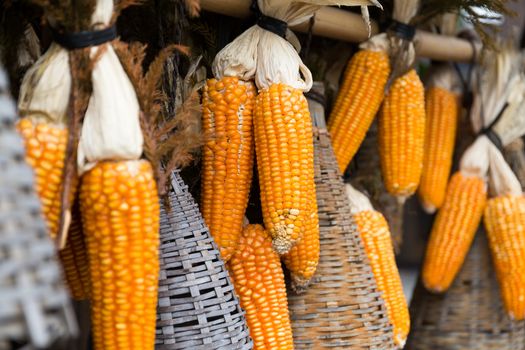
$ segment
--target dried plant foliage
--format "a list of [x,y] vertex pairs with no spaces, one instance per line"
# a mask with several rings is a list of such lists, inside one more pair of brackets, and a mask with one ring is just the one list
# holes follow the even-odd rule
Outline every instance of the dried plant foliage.
[[[141,109],[141,125],[144,137],[144,152],[146,157],[154,166],[159,186],[159,195],[165,195],[167,181],[172,170],[185,166],[193,159],[192,153],[201,145],[201,135],[198,127],[201,115],[200,97],[198,91],[198,87],[188,87],[184,90],[182,102],[175,110],[175,115],[166,115],[166,110],[162,107],[166,97],[160,90],[161,80],[167,58],[176,50],[188,56],[188,48],[180,45],[170,45],[161,51],[145,71],[142,64],[146,54],[146,46],[138,43],[128,44],[117,41],[113,46],[136,91]],[[190,70],[190,74],[195,70]]]

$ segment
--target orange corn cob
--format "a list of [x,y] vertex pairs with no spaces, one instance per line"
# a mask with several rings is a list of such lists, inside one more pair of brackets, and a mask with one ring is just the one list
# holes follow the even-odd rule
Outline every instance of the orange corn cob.
[[[34,170],[36,191],[40,199],[42,207],[42,212],[48,226],[49,234],[53,240],[57,237],[61,212],[61,203],[62,181],[67,140],[68,135],[66,127],[44,123],[36,123],[27,118],[23,118],[18,122],[17,129],[23,138],[26,150],[26,160]],[[76,186],[76,180],[71,194],[73,199]]]
[[92,316],[95,350],[123,349],[149,350],[154,348],[158,275],[159,267],[158,255],[159,207],[156,185],[150,163],[144,160],[104,161],[97,163],[95,167],[83,175],[80,191],[80,198],[83,226],[87,244],[90,265]]
[[484,221],[488,236],[493,259],[495,266],[504,305],[510,317],[517,320],[521,320],[525,318],[525,197],[521,196],[516,196],[509,195],[505,196],[499,196],[488,201],[484,216]]
[[393,326],[395,344],[401,348],[404,346],[410,329],[410,320],[407,303],[404,295],[402,283],[396,263],[395,256],[390,233],[388,225],[383,215],[379,212],[371,210],[366,210],[353,214],[368,257],[372,268],[373,273],[379,289],[383,294],[383,298],[387,309],[389,319]]
[[425,121],[424,88],[415,70],[411,70],[394,81],[385,99],[379,116],[378,133],[382,176],[384,181],[386,190],[394,196],[407,197],[415,192],[419,183],[422,169],[425,132]]
[[254,119],[255,141],[263,216],[266,228],[272,237],[274,249],[280,254],[286,254],[301,237],[305,230],[305,221],[311,212],[310,193],[315,192],[313,154],[313,148],[312,127],[307,102],[301,90],[282,84],[272,84],[270,88],[261,90],[257,96]]
[[236,291],[240,298],[241,307],[246,310],[246,316],[251,336],[254,341],[254,350],[293,350],[293,342],[284,277],[279,256],[272,248],[272,242],[271,238],[261,225],[247,225],[244,230],[240,239],[239,247],[228,264],[229,271]]
[[439,210],[432,229],[423,266],[422,279],[425,286],[428,290],[435,292],[443,292],[447,290],[459,271],[467,254],[479,224],[486,202],[486,187],[484,182],[481,178],[464,176],[461,172],[457,172],[451,178],[442,208]]
[[69,227],[68,235],[65,247],[59,251],[59,255],[64,271],[66,280],[73,299],[80,300],[89,299],[90,290],[89,279],[89,266],[87,253],[79,210],[74,210],[71,223]]
[[215,241],[218,245],[223,259],[227,262],[235,250],[242,230],[243,220],[248,201],[253,169],[254,146],[253,133],[253,106],[255,98],[255,88],[253,83],[240,80],[234,77],[225,77],[218,81],[214,79],[209,79],[204,89],[203,102],[203,130],[206,142],[203,148],[203,167],[201,211]]
[[343,173],[360,146],[377,112],[384,97],[384,90],[390,71],[390,65],[387,53],[382,51],[361,50],[352,57],[345,71],[342,84],[329,119],[328,129],[332,137],[332,143],[339,167],[339,170]]
[[292,283],[292,288],[298,291],[307,287],[317,268],[320,256],[320,236],[316,194],[315,191],[310,194],[310,202],[312,206],[310,217],[305,222],[305,231],[301,239],[288,253],[283,256],[284,263],[290,272]]
[[448,90],[438,87],[431,87],[426,93],[426,112],[425,145],[421,182],[418,191],[418,195],[425,210],[431,213],[440,208],[443,203],[445,195],[447,182],[450,175],[452,164],[458,118],[459,105],[458,96],[454,93]]

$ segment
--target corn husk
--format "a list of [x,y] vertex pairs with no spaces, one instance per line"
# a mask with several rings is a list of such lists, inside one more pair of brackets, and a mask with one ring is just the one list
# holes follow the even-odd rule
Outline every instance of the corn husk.
[[489,188],[492,196],[499,196],[506,195],[521,196],[522,192],[521,185],[518,179],[506,161],[498,148],[490,143],[489,148],[490,167],[489,168]]
[[[300,48],[298,38],[288,28],[285,39],[258,26],[254,25],[242,34],[217,54],[212,67],[215,77],[219,79],[225,76],[233,76],[245,80],[254,79],[259,89],[264,89],[275,83],[282,83],[307,92],[311,87],[313,82],[311,73],[298,55]],[[259,8],[264,15],[276,18],[286,22],[291,26],[302,23],[310,19],[319,8],[326,5],[337,5],[360,6],[364,9],[371,5],[380,6],[376,0],[305,0],[301,1],[289,0],[258,0]]]
[[354,214],[364,211],[370,211],[374,210],[374,209],[369,199],[362,193],[356,189],[350,184],[345,184],[345,189],[350,203],[351,209],[351,213]]
[[438,87],[454,93],[460,95],[463,89],[461,81],[456,70],[449,64],[443,64],[432,67],[428,77],[425,83],[426,88],[434,87]]
[[[93,90],[85,116],[78,148],[77,166],[80,174],[92,168],[98,161],[110,159],[117,160],[131,160],[140,158],[143,151],[143,137],[139,120],[139,104],[133,87],[110,42],[102,45],[91,48],[91,57],[96,60],[92,74]],[[47,51],[26,74],[22,84],[19,102],[19,108],[22,115],[50,123],[65,125],[67,120],[67,112],[71,88],[71,78],[68,51],[54,42]],[[91,17],[93,28],[100,29],[108,26],[112,20],[114,5],[112,0],[97,0],[94,12]]]
[[477,177],[486,180],[487,178],[489,166],[489,146],[491,146],[491,141],[485,136],[481,134],[474,142],[464,153],[460,161],[460,170],[464,176],[468,176]]

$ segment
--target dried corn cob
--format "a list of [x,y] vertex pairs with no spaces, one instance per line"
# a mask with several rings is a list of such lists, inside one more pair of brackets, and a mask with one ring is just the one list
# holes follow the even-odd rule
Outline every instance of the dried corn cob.
[[159,267],[158,254],[159,206],[156,187],[150,163],[144,160],[130,161],[102,161],[97,163],[94,168],[83,175],[80,190],[80,200],[83,224],[90,262],[92,318],[95,349],[152,349],[154,345],[158,274]]
[[[54,239],[57,237],[61,212],[61,202],[62,182],[67,139],[67,130],[64,126],[33,120],[28,117],[21,119],[18,123],[17,128],[23,138],[26,150],[26,160],[31,166],[35,173],[35,184],[36,190],[41,202],[43,214],[46,220],[51,238]],[[70,192],[73,198],[75,190]],[[73,189],[77,188],[75,183]]]
[[418,195],[423,207],[427,212],[432,213],[442,205],[445,197],[446,188],[452,165],[452,160],[454,149],[457,125],[458,121],[459,102],[457,94],[441,87],[433,86],[426,91],[426,116],[425,139],[425,149],[423,161],[423,167],[420,185],[418,189]]
[[476,232],[486,203],[486,186],[483,179],[475,176],[467,176],[458,171],[450,179],[442,208],[439,211],[433,226],[428,244],[422,272],[422,280],[427,289],[434,292],[443,292],[447,290],[461,267]]
[[284,84],[273,84],[267,89],[262,89],[259,93],[256,100],[254,120],[255,141],[263,216],[266,228],[272,237],[274,249],[280,254],[286,254],[302,236],[305,231],[306,220],[312,212],[311,193],[315,192],[313,154],[312,127],[306,99],[301,91]]
[[360,146],[377,112],[384,97],[384,90],[390,71],[390,65],[387,53],[383,51],[375,51],[366,49],[358,52],[351,59],[344,74],[342,85],[340,89],[332,112],[329,119],[328,129],[332,136],[332,142],[339,166],[339,170],[343,173]]
[[379,212],[374,210],[369,200],[361,193],[354,189],[351,185],[347,184],[346,189],[352,208],[353,216],[355,220],[369,260],[379,290],[383,293],[383,297],[387,310],[389,319],[393,326],[394,337],[394,341],[399,348],[403,347],[406,341],[410,327],[410,318],[401,280],[395,259],[395,256],[388,224],[383,215]]
[[204,90],[203,101],[203,130],[206,143],[203,148],[203,167],[201,211],[213,237],[220,249],[222,258],[227,262],[235,250],[242,230],[243,218],[247,205],[253,170],[254,145],[253,136],[253,107],[255,96],[255,88],[252,82],[245,82],[234,77],[225,77],[220,80],[212,79],[208,80]]
[[504,195],[493,198],[488,201],[484,216],[484,221],[488,237],[503,300],[506,310],[512,319],[521,320],[525,318],[525,196]]
[[381,170],[386,190],[394,196],[405,198],[413,194],[418,187],[421,175],[423,160],[425,124],[424,87],[414,69],[395,80],[384,100],[379,117],[379,147],[381,162]]
[[251,336],[254,341],[254,349],[261,350],[289,350],[293,349],[293,340],[288,310],[288,305],[284,277],[279,256],[272,248],[272,242],[271,238],[261,225],[247,225],[242,234],[237,251],[232,257],[228,266],[236,291],[240,297],[241,305],[246,311],[246,316]]
[[80,300],[89,299],[90,292],[89,269],[87,250],[85,242],[79,208],[74,208],[71,224],[69,227],[67,239],[65,247],[59,251],[59,255],[64,271],[66,280],[73,299]]

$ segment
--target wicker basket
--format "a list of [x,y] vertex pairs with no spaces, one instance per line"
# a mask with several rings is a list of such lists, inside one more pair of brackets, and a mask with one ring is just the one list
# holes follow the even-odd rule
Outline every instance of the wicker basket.
[[60,338],[66,338],[75,334],[77,330],[74,313],[70,304],[67,291],[63,283],[54,245],[48,236],[46,227],[40,212],[40,203],[33,190],[33,175],[31,169],[24,161],[24,151],[22,141],[14,129],[15,115],[15,105],[8,95],[7,88],[7,77],[0,67],[0,348],[8,348],[8,341],[27,342],[36,347],[47,347]]
[[420,283],[416,288],[410,309],[412,318],[412,328],[406,348],[410,350],[465,350],[469,349],[482,350],[525,350],[525,322],[513,322],[508,319],[502,305],[497,282],[484,232],[478,232],[477,236],[461,271],[447,293],[443,295],[437,295],[427,292]]
[[325,349],[393,349],[391,328],[386,317],[385,307],[378,291],[360,239],[353,221],[343,181],[339,173],[329,136],[324,125],[324,111],[314,102],[310,101],[311,111],[317,125],[314,129],[317,197],[318,202],[321,240],[321,255],[317,271],[308,289],[299,295],[289,294],[289,306],[294,336],[295,350],[308,349],[314,350]]
[[253,346],[242,310],[218,250],[204,222],[197,206],[178,172],[174,172],[171,176],[172,189],[169,194],[170,210],[161,207],[160,237],[161,241],[160,258],[159,294],[157,316],[156,349],[189,349],[198,350],[227,349],[252,349]]

